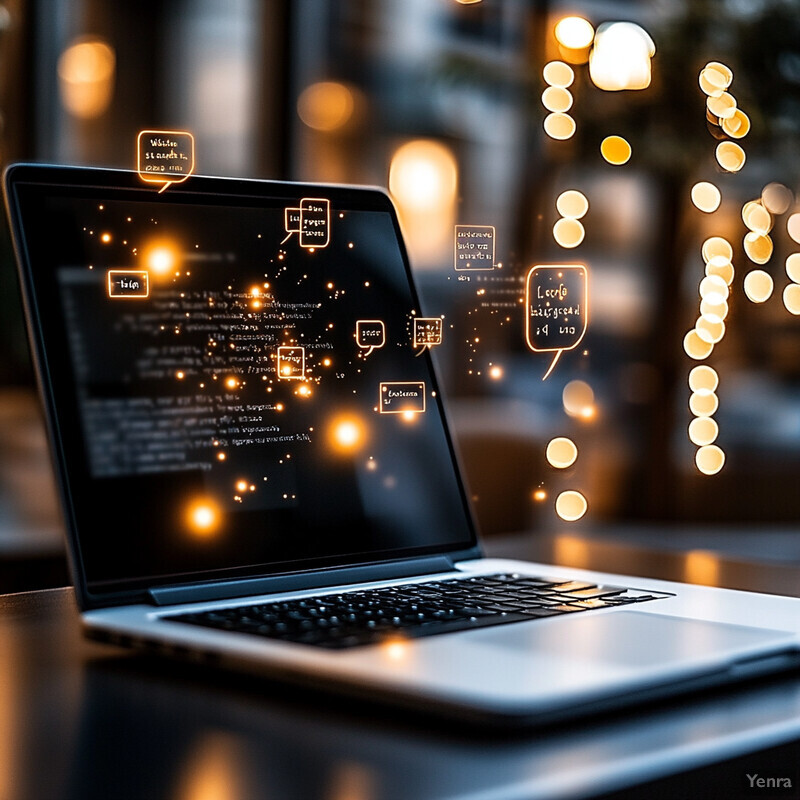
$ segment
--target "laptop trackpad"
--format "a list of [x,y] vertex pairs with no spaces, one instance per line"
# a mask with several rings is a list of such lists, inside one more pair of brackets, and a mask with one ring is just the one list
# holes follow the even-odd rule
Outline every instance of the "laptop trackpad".
[[534,623],[513,624],[474,632],[470,638],[473,643],[495,647],[521,655],[565,657],[572,661],[581,660],[606,663],[634,668],[715,657],[723,657],[727,652],[740,657],[749,649],[791,640],[791,633],[635,611],[618,611],[610,614],[592,615],[576,615],[566,620],[554,620],[549,624]]

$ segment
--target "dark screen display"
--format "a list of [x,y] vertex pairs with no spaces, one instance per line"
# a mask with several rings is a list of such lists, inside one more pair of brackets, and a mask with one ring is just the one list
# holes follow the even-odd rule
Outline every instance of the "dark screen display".
[[89,590],[99,592],[193,579],[278,572],[315,566],[365,562],[472,546],[473,535],[427,350],[442,333],[441,321],[421,320],[389,202],[378,192],[265,184],[237,194],[236,182],[202,179],[163,194],[135,186],[127,176],[122,187],[73,187],[21,182],[16,192],[29,268],[29,290],[43,344],[42,369],[52,391],[58,443],[63,453],[78,557]]

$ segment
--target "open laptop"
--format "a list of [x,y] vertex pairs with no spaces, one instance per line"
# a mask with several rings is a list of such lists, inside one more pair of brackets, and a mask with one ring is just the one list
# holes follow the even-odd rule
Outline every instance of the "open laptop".
[[195,177],[160,194],[132,172],[16,164],[5,172],[5,190],[18,257],[26,311],[58,474],[76,593],[86,631],[91,636],[478,720],[513,723],[541,723],[792,667],[800,661],[800,600],[596,573],[539,564],[483,559],[430,354],[414,336],[420,309],[394,209],[386,194],[376,189]]

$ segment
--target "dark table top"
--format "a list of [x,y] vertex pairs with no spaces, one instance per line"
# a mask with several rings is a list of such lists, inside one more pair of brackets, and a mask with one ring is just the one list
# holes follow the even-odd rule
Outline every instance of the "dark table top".
[[797,771],[800,734],[800,677],[792,676],[603,718],[522,733],[470,731],[368,702],[343,701],[329,695],[201,666],[136,654],[83,640],[71,589],[0,596],[0,799],[5,800],[128,798],[195,800],[236,800],[254,798],[346,800],[415,800],[588,797],[712,797],[706,790],[728,780],[741,785],[747,770],[763,769],[764,753],[772,754],[771,770]]

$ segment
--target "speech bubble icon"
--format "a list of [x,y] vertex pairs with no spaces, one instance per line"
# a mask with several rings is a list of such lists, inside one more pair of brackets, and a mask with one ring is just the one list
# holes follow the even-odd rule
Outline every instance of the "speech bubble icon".
[[432,318],[414,317],[413,324],[413,348],[429,348],[442,344],[443,332],[443,321],[440,317]]
[[305,378],[305,348],[301,346],[280,346],[277,350],[277,363],[276,367],[278,380],[300,380]]
[[495,226],[455,225],[455,234],[454,267],[456,271],[477,271],[494,269],[495,247]]
[[195,164],[194,147],[194,138],[191,133],[184,131],[166,131],[144,130],[139,133],[137,140],[137,168],[140,178],[147,183],[161,184],[160,193],[166,190],[170,184],[184,182],[193,173]]
[[355,336],[357,345],[361,348],[367,351],[362,355],[365,359],[375,349],[382,348],[385,344],[386,338],[384,321],[380,320],[358,320],[356,323],[356,331]]
[[300,202],[300,214],[299,243],[301,247],[311,249],[323,248],[327,246],[330,240],[330,200],[323,198],[303,198]]
[[561,265],[536,265],[529,270],[526,281],[525,298],[526,321],[525,326],[527,346],[534,352],[554,352],[555,356],[542,380],[549,376],[563,352],[577,348],[586,333],[588,321],[588,270],[584,265],[565,264]]

